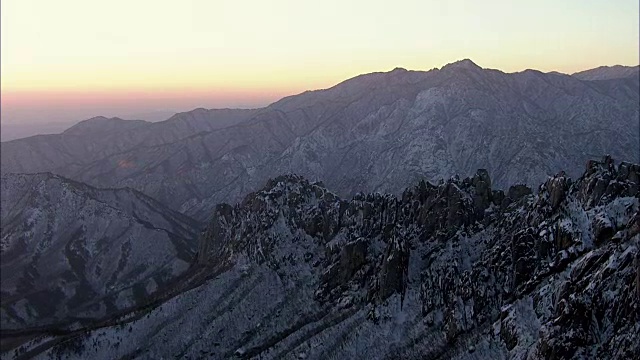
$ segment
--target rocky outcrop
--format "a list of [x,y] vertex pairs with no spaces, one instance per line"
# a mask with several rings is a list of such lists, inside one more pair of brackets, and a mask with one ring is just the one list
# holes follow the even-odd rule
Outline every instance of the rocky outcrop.
[[508,207],[511,203],[516,202],[529,195],[532,194],[532,190],[527,186],[522,184],[510,186],[507,195],[503,197],[499,203],[504,208]]
[[638,177],[640,170],[639,165],[623,162],[619,164],[618,169],[616,169],[610,156],[606,156],[600,161],[592,160],[588,162],[585,176],[579,180],[578,189],[578,198],[591,208],[610,201],[614,198],[628,196],[638,196],[640,187],[640,180]]
[[[132,322],[132,333],[110,328],[107,336],[95,331],[85,335],[82,356],[97,358],[134,355],[143,357],[176,356],[224,358],[402,358],[490,358],[543,359],[600,358],[627,359],[640,350],[637,334],[640,317],[639,218],[640,202],[633,192],[638,167],[604,161],[590,164],[583,176],[575,181],[562,174],[548,178],[535,195],[518,186],[502,197],[483,170],[466,179],[452,178],[435,185],[423,180],[398,196],[360,193],[345,201],[321,186],[296,175],[279,176],[237,205],[219,205],[204,236],[198,257],[202,271],[211,271],[212,279],[195,289],[180,295],[149,313],[148,317]],[[174,339],[176,331],[185,335]]]

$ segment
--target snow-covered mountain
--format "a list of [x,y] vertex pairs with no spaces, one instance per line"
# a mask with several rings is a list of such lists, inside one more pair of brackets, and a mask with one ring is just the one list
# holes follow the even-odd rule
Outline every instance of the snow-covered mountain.
[[[132,187],[182,212],[201,220],[207,220],[217,203],[238,201],[246,193],[255,190],[269,178],[291,171],[322,182],[342,196],[350,196],[359,191],[382,191],[395,193],[423,178],[435,181],[453,174],[472,175],[477,168],[487,168],[497,186],[519,183],[534,185],[560,170],[578,177],[584,163],[591,157],[609,153],[616,158],[637,159],[639,152],[639,79],[632,77],[602,81],[584,81],[572,76],[531,70],[511,74],[479,67],[468,59],[429,71],[409,71],[402,69],[358,76],[325,90],[311,91],[285,98],[263,109],[207,114],[197,126],[174,119],[107,136],[100,133],[78,137],[67,134],[42,136],[2,143],[2,173],[49,171],[99,187]],[[230,119],[227,126],[208,128],[217,116]],[[199,116],[199,110],[181,116]]]
[[98,189],[48,173],[36,174],[4,174],[1,179],[1,238],[0,242],[2,303],[1,308],[2,331],[99,318],[148,300],[148,296],[160,290],[189,268],[196,250],[199,224],[188,217],[168,209],[158,202],[134,190],[128,189]]
[[629,359],[640,352],[640,216],[639,212],[640,166],[623,162],[616,167],[609,156],[600,161],[590,161],[583,176],[573,181],[563,173],[548,178],[535,193],[525,185],[514,185],[505,192],[496,190],[486,169],[464,179],[453,177],[436,185],[423,181],[404,191],[400,197],[376,193],[359,193],[350,200],[343,200],[319,184],[294,175],[277,177],[236,205],[219,204],[198,249],[197,270],[210,276],[201,286],[182,293],[154,309],[140,310],[132,321],[115,323],[88,331],[70,331],[65,335],[46,335],[35,338],[16,351],[24,356],[104,359],[121,358],[384,359],[541,359],[598,358]]
[[632,77],[636,78],[640,77],[640,66],[628,66],[617,65],[613,66],[604,66],[593,69],[583,71],[572,74],[572,76],[576,77],[582,80],[605,80]]

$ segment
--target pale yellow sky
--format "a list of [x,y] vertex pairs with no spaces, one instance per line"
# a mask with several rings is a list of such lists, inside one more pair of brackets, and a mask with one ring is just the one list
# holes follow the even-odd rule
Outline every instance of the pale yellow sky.
[[[237,97],[229,105],[261,103],[281,95],[329,86],[360,73],[389,70],[397,66],[424,71],[463,58],[470,58],[481,66],[511,71],[535,68],[544,71],[574,72],[603,65],[638,65],[638,0],[558,0],[526,1],[504,0],[467,1],[285,0],[256,1],[240,0],[2,0],[1,5],[1,81],[4,110],[12,106],[3,98],[43,99],[52,94],[101,93],[105,102],[112,93],[200,93],[210,91],[218,97],[231,92]],[[224,106],[223,97],[201,106]]]

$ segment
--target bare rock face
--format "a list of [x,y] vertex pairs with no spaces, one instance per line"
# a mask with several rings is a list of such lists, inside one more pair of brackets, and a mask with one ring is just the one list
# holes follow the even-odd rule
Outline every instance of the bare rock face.
[[379,287],[379,300],[384,300],[395,293],[401,294],[401,298],[404,299],[404,295],[407,287],[408,273],[408,265],[410,252],[407,238],[401,235],[401,231],[396,229],[396,232],[388,244],[383,256],[384,256],[381,267],[378,281]]
[[[546,359],[599,358],[628,359],[640,350],[637,333],[640,316],[639,220],[640,200],[632,192],[637,167],[600,162],[590,165],[584,175],[575,181],[561,175],[547,179],[537,194],[528,194],[524,188],[510,195],[518,199],[503,208],[485,173],[461,180],[455,177],[436,185],[422,181],[399,196],[360,193],[345,201],[321,186],[294,174],[271,179],[262,190],[250,194],[238,205],[219,205],[202,239],[198,259],[201,271],[210,273],[209,280],[153,309],[147,316],[130,322],[131,331],[116,326],[89,331],[77,339],[82,350],[77,353],[56,346],[41,356],[59,354],[73,358],[108,358],[132,355],[153,358],[167,356],[274,359],[315,358],[442,358],[461,359],[484,358]],[[602,194],[594,194],[598,180],[606,181]]]
[[501,204],[503,208],[508,207],[511,203],[516,202],[529,195],[532,194],[531,188],[522,184],[514,185],[510,186],[507,195],[502,197],[501,202],[494,202],[497,204]]
[[593,234],[594,240],[596,244],[600,244],[607,240],[611,239],[614,234],[615,228],[611,221],[608,217],[599,216],[594,219],[592,227]]
[[548,180],[545,185],[546,186],[546,190],[549,195],[549,199],[552,210],[556,210],[558,208],[565,198],[570,184],[569,179],[564,176],[564,172]]
[[511,245],[513,269],[513,287],[516,288],[520,285],[527,282],[536,269],[536,260],[538,252],[536,248],[536,234],[533,233],[532,229],[525,229],[513,235]]
[[326,293],[341,291],[340,286],[346,286],[356,273],[359,270],[367,263],[367,249],[368,243],[362,239],[357,240],[346,244],[335,257],[335,262],[332,263],[328,269],[329,270],[323,274],[322,281]]
[[491,181],[488,173],[486,169],[479,169],[472,179],[472,183],[474,187],[475,191],[474,198],[474,206],[476,214],[481,219],[484,215],[484,211],[490,206],[492,198]]

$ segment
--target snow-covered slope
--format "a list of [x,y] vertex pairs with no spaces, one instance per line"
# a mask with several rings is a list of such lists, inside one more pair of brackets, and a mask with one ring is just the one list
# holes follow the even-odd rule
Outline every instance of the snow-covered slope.
[[157,136],[145,127],[145,134],[153,138],[131,147],[126,133],[105,141],[107,147],[97,146],[96,151],[70,147],[71,140],[62,137],[51,145],[48,137],[36,146],[28,139],[2,144],[2,172],[51,171],[99,187],[132,187],[178,210],[205,221],[219,202],[237,202],[246,193],[255,190],[268,179],[293,171],[310,179],[322,181],[341,196],[351,196],[358,191],[381,191],[395,193],[423,178],[434,181],[455,174],[472,175],[477,168],[487,168],[497,186],[519,183],[534,185],[563,169],[573,176],[579,176],[584,163],[591,157],[606,153],[618,158],[637,160],[639,152],[639,79],[633,77],[603,81],[584,81],[568,75],[530,70],[512,74],[479,67],[468,59],[426,72],[397,69],[389,72],[361,75],[325,90],[311,91],[285,98],[265,108],[248,113],[249,118],[236,125],[176,137],[169,132]]
[[160,289],[191,266],[196,247],[198,225],[194,220],[166,208],[161,204],[136,191],[129,189],[98,189],[48,173],[30,175],[20,174],[4,174],[1,179],[1,290],[2,294],[1,323],[3,330],[28,328],[59,323],[69,323],[76,320],[98,318],[147,300],[148,295]]
[[626,66],[616,65],[614,66],[604,66],[572,74],[573,76],[582,80],[605,80],[632,77],[636,78],[640,77],[640,66]]
[[479,169],[472,178],[452,178],[435,185],[422,181],[399,196],[359,193],[351,200],[342,200],[321,185],[293,175],[277,177],[235,206],[221,204],[201,240],[197,266],[213,277],[201,286],[181,294],[131,322],[73,334],[55,339],[42,337],[24,345],[21,351],[28,356],[101,359],[122,358],[390,359],[532,359],[605,358],[628,359],[640,352],[640,223],[639,206],[640,166],[622,162],[616,169],[608,156],[601,161],[590,161],[583,176],[574,182],[562,173],[548,178],[534,195],[528,187],[516,184],[506,192],[494,190],[488,172]]

